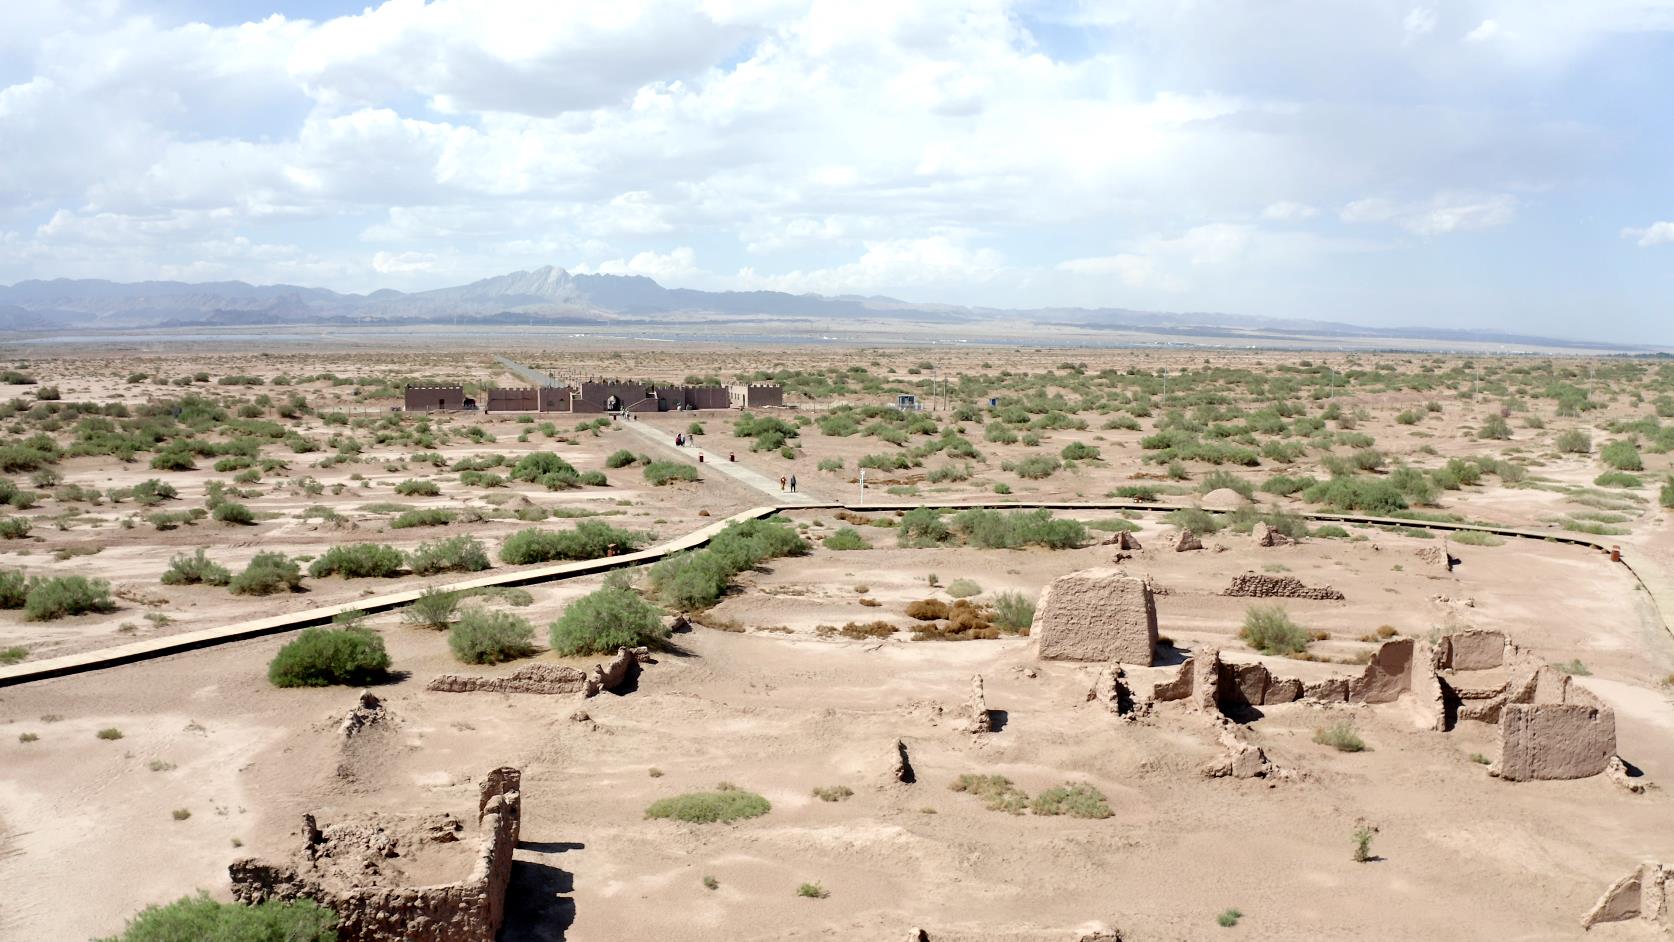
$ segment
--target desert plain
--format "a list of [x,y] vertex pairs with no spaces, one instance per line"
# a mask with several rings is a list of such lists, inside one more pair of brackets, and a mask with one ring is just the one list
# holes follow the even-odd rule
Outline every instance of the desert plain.
[[[5,349],[0,564],[20,596],[0,622],[0,940],[114,937],[142,909],[200,891],[230,900],[229,864],[292,854],[305,816],[469,813],[490,769],[521,770],[522,819],[499,938],[526,940],[1123,939],[1652,939],[1667,931],[1650,919],[1580,924],[1602,892],[1643,862],[1674,863],[1674,641],[1667,622],[1674,599],[1674,365],[1657,359],[949,346],[898,347],[670,345],[541,336],[491,344],[106,344]],[[1610,709],[1623,773],[1523,782],[1497,775],[1498,726],[1471,718],[1423,729],[1416,690],[1380,703],[1302,698],[1218,714],[1150,694],[1207,652],[1311,686],[1356,677],[1389,641],[1431,645],[1465,632],[1496,632]],[[559,378],[784,385],[784,408],[622,416],[403,412],[407,385],[525,386],[506,359]],[[57,676],[13,679],[33,665],[362,600],[379,611],[348,620],[387,649],[391,669],[373,685],[275,686],[269,667],[295,630]],[[1054,579],[1092,568],[1150,581],[1159,636],[1151,662],[1122,667],[1140,707],[1124,712],[1097,696],[1110,663],[1038,658],[1030,613]],[[623,579],[668,625],[626,683],[595,696],[427,689],[440,674],[500,678],[538,664],[589,670],[609,655],[553,652],[547,625]],[[604,526],[616,553],[649,548],[773,508],[797,545],[732,573],[714,597],[692,592],[656,564],[552,578],[541,567],[605,552],[531,558],[538,535]],[[462,663],[449,629],[373,600],[500,575],[507,585],[461,595],[457,606],[533,627],[531,642],[499,663]],[[721,786],[770,804],[765,814],[709,823],[648,816],[654,802]],[[106,594],[74,614],[21,600],[34,583],[84,578]],[[378,864],[416,886],[452,880],[469,856],[437,852]],[[1249,572],[1334,590],[1341,598],[1226,596],[1231,581]],[[1213,774],[1229,734],[1263,753],[1261,775]],[[374,574],[320,565],[337,546],[387,548]],[[372,732],[343,734],[364,688],[382,703]],[[295,579],[237,581],[261,555]],[[196,553],[234,579],[180,579]],[[971,689],[981,676],[988,729],[972,732]],[[1301,634],[1275,645],[1249,627],[1277,621]],[[1175,551],[1189,529],[1204,548]]]

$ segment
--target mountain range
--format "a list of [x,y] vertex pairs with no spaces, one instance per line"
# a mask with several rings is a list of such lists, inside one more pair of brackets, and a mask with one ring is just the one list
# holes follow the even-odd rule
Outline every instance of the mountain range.
[[1182,343],[1205,340],[1259,343],[1260,339],[1350,338],[1463,343],[1591,349],[1622,349],[1607,343],[1568,341],[1491,331],[1366,327],[1316,320],[1270,318],[1207,312],[1162,312],[1109,308],[1051,308],[1016,310],[911,303],[880,296],[827,296],[766,291],[716,292],[664,287],[649,277],[571,273],[554,265],[479,280],[465,285],[415,292],[382,289],[362,295],[294,285],[253,285],[238,281],[198,283],[163,281],[124,283],[93,279],[28,280],[0,289],[0,331],[44,332],[157,327],[287,325],[401,325],[462,322],[591,325],[668,323],[667,314],[689,314],[694,321],[713,316],[852,321],[857,319],[920,324],[1007,324],[1014,330],[1025,323],[1090,331],[1135,331],[1179,338]]

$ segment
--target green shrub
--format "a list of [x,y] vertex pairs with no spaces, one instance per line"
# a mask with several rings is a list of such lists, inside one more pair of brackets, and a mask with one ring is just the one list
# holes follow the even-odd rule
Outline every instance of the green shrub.
[[1319,538],[1345,539],[1350,537],[1350,533],[1343,527],[1335,524],[1325,524],[1316,528],[1312,531],[1312,535]]
[[1053,549],[1067,549],[1079,547],[1086,541],[1086,526],[1077,520],[1054,518],[1050,511],[1044,509],[1006,512],[976,509],[962,512],[954,516],[951,526],[971,545],[989,549],[1016,548],[1028,545],[1037,545]]
[[427,587],[415,601],[402,610],[402,620],[407,624],[434,630],[447,630],[458,612],[462,597],[461,593],[434,587]]
[[427,576],[445,572],[477,572],[491,568],[491,563],[481,542],[467,534],[454,537],[422,543],[408,556],[408,566],[414,575]]
[[334,912],[308,899],[285,902],[272,900],[253,905],[217,902],[201,891],[197,896],[183,898],[169,904],[150,906],[128,921],[122,933],[96,942],[259,942],[336,942],[338,918]]
[[500,549],[500,559],[511,566],[556,561],[588,560],[607,556],[613,544],[620,553],[637,549],[644,539],[639,535],[598,521],[581,521],[571,530],[548,530],[530,528],[516,532],[503,543]]
[[236,525],[250,525],[254,523],[254,515],[247,506],[233,501],[223,501],[215,506],[212,512],[213,518],[221,522]]
[[457,518],[453,512],[439,508],[421,508],[402,512],[389,522],[392,529],[450,525]]
[[1153,486],[1145,485],[1124,485],[1116,488],[1112,491],[1110,496],[1124,500],[1146,503],[1156,502],[1160,496],[1160,490]]
[[1226,525],[1220,516],[1198,508],[1182,508],[1171,512],[1164,516],[1164,522],[1183,530],[1189,530],[1199,535],[1216,533]]
[[1255,605],[1247,609],[1239,637],[1262,654],[1275,655],[1297,654],[1306,650],[1310,641],[1309,633],[1292,621],[1283,607],[1278,605]]
[[28,518],[20,516],[0,516],[0,538],[9,539],[21,539],[27,537],[33,525]]
[[571,603],[550,627],[550,642],[552,650],[562,656],[613,654],[618,648],[661,644],[668,636],[668,629],[663,625],[661,612],[626,586],[607,583],[604,587]]
[[951,538],[952,532],[943,521],[941,513],[933,508],[920,507],[907,511],[900,519],[898,529],[898,543],[903,546],[929,546],[944,543]]
[[457,659],[467,664],[495,664],[527,656],[533,653],[534,628],[527,620],[510,613],[473,608],[465,610],[449,632],[448,644]]
[[606,467],[613,469],[619,469],[631,465],[637,460],[634,453],[624,448],[611,453],[605,460]]
[[1477,438],[1492,440],[1509,440],[1512,436],[1511,430],[1505,418],[1497,414],[1490,414],[1483,422],[1477,433]]
[[29,586],[29,582],[21,570],[0,570],[0,609],[21,609],[25,602]]
[[228,586],[232,594],[261,596],[298,590],[303,578],[297,563],[282,553],[274,552],[260,552],[253,557],[242,572],[232,578]]
[[948,595],[954,598],[967,598],[979,595],[983,591],[980,585],[972,580],[960,578],[955,580],[947,586],[946,591]]
[[823,539],[823,545],[828,549],[838,551],[849,551],[870,549],[872,546],[858,531],[851,527],[841,527]]
[[1031,627],[1036,607],[1035,601],[1017,592],[1001,592],[992,597],[991,605],[994,610],[993,624],[1004,631],[1012,633],[1026,632]]
[[1036,455],[1015,461],[1003,462],[1002,469],[1016,474],[1021,478],[1037,480],[1048,478],[1063,467],[1059,459],[1051,456]]
[[810,546],[783,519],[772,518],[731,524],[713,538],[706,550],[680,554],[661,561],[650,570],[653,592],[664,605],[683,611],[698,611],[713,605],[724,591],[733,576],[768,559],[806,553]]
[[823,885],[817,882],[804,882],[797,887],[796,894],[799,897],[806,898],[823,899],[829,897],[829,891],[823,887]]
[[693,823],[725,823],[762,816],[771,811],[771,804],[762,796],[732,787],[723,787],[713,792],[695,792],[658,800],[646,808],[645,817],[649,819],[670,819]]
[[73,575],[33,580],[28,588],[23,607],[26,619],[32,621],[44,621],[88,613],[101,613],[115,610],[116,606],[110,595],[109,582]]
[[271,683],[279,687],[346,685],[361,686],[380,682],[387,676],[390,660],[381,637],[368,629],[355,627],[315,627],[305,629],[292,641],[283,646],[269,665],[268,675]]
[[1666,509],[1674,509],[1674,476],[1669,476],[1661,486],[1659,494],[1659,505]]
[[1600,453],[1601,460],[1610,467],[1620,471],[1642,471],[1644,467],[1641,455],[1635,444],[1630,441],[1612,441],[1604,446]]
[[1643,482],[1639,477],[1624,471],[1617,471],[1613,470],[1602,473],[1593,480],[1594,486],[1603,487],[1628,488],[1636,488],[1642,486]]
[[509,476],[514,480],[532,482],[539,482],[551,489],[556,489],[547,479],[558,481],[565,479],[575,480],[579,474],[572,465],[552,452],[534,452],[522,457],[513,467]]
[[1389,515],[1408,509],[1408,502],[1394,483],[1386,479],[1356,476],[1352,477],[1335,477],[1307,488],[1303,495],[1306,501],[1325,505],[1340,512],[1359,512],[1374,515]]
[[1236,926],[1243,915],[1241,911],[1235,908],[1228,908],[1217,915],[1216,919],[1217,925],[1226,928],[1230,928]]
[[1570,429],[1559,433],[1554,440],[1554,446],[1560,453],[1589,454],[1592,449],[1592,443],[1590,435],[1583,430],[1575,429]]
[[1491,533],[1480,531],[1459,531],[1453,533],[1450,538],[1456,543],[1475,546],[1496,546],[1503,545],[1504,540]]
[[826,458],[820,460],[816,466],[818,471],[839,471],[843,469],[844,463],[841,458]]
[[988,810],[1001,811],[1013,814],[1021,814],[1029,808],[1029,796],[1004,776],[964,773],[948,786],[952,791],[970,794],[982,801]]
[[1060,457],[1065,460],[1095,460],[1101,457],[1100,448],[1081,442],[1072,442],[1060,450]]
[[696,467],[683,462],[658,460],[646,465],[642,472],[646,481],[655,486],[661,486],[677,482],[693,482],[699,479]]
[[168,585],[179,585],[202,584],[214,586],[227,586],[232,578],[230,571],[224,567],[208,559],[204,548],[198,548],[192,555],[178,554],[171,559],[169,567],[161,578],[161,582]]
[[0,666],[18,664],[28,657],[28,649],[21,646],[9,646],[0,649]]
[[1033,814],[1050,816],[1065,815],[1072,817],[1090,819],[1103,819],[1114,815],[1104,795],[1090,784],[1074,783],[1048,789],[1035,798],[1032,807]]
[[170,447],[154,455],[150,463],[150,467],[155,470],[168,471],[187,471],[196,469],[195,459],[191,451],[183,447]]
[[398,575],[404,563],[404,555],[397,549],[386,544],[360,543],[334,546],[330,548],[313,561],[309,568],[309,575],[314,578],[321,578],[333,575],[339,575],[346,579],[359,578],[386,578]]
[[395,487],[395,493],[400,496],[411,496],[432,497],[439,496],[441,492],[438,483],[428,480],[409,479],[399,482]]
[[1368,749],[1351,721],[1339,720],[1328,726],[1316,729],[1313,738],[1314,742],[1331,747],[1341,752],[1360,752]]

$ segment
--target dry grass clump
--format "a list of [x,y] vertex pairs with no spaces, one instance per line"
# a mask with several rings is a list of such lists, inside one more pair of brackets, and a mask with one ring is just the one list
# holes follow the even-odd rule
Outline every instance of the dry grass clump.
[[848,786],[839,785],[835,786],[826,786],[813,788],[812,794],[824,802],[834,803],[845,800],[853,796],[854,792]]
[[959,776],[949,787],[952,791],[970,794],[982,800],[986,809],[1022,815],[1029,806],[1029,797],[1006,777],[998,775],[983,775],[967,773]]
[[1368,749],[1352,723],[1346,720],[1340,720],[1328,726],[1317,729],[1312,739],[1317,743],[1329,746],[1341,752],[1362,752]]
[[999,638],[1002,632],[993,625],[993,610],[985,606],[980,606],[961,598],[946,607],[945,620],[923,624],[914,632],[914,640],[978,640]]
[[817,637],[829,637],[836,635],[853,640],[863,640],[889,637],[899,630],[894,624],[880,620],[866,623],[849,622],[839,628],[828,625],[817,626],[815,632]]
[[947,618],[949,614],[949,604],[940,600],[931,598],[910,602],[906,607],[906,614],[913,619],[921,621],[934,621]]

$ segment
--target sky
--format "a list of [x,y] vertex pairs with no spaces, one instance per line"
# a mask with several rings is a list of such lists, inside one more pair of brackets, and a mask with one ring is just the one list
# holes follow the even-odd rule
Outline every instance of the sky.
[[1323,319],[1378,326],[1482,327],[1555,336],[1674,343],[1674,0],[1106,0],[387,0],[21,0],[0,4],[0,283],[56,277],[293,283],[351,291],[429,289],[549,264],[581,272],[649,275],[667,286],[870,295],[988,307],[1116,307]]

